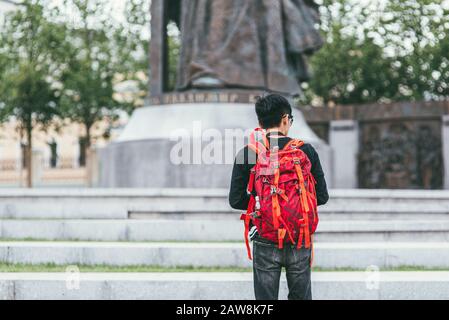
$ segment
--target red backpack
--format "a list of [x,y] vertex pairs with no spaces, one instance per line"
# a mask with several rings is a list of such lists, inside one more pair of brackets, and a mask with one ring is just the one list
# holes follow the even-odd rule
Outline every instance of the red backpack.
[[[306,249],[313,247],[313,237],[319,222],[315,187],[316,182],[311,172],[311,162],[305,153],[300,149],[305,143],[299,140],[291,140],[282,151],[277,148],[270,149],[268,139],[262,129],[257,129],[250,135],[250,143],[248,147],[257,154],[257,162],[251,172],[247,191],[250,197],[247,213],[242,215],[241,220],[245,221],[245,240],[249,259],[252,260],[248,236],[251,220],[257,228],[259,235],[263,238],[278,244],[280,249],[284,247],[284,242],[296,245],[299,251],[304,241]],[[255,139],[257,133],[261,133],[263,143]]]

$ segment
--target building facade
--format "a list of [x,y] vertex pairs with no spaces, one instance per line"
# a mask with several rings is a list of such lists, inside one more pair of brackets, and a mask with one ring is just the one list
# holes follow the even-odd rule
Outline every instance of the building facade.
[[[78,124],[67,122],[62,122],[46,129],[36,128],[33,133],[33,178],[35,186],[84,186],[89,184],[86,168],[85,139],[84,128]],[[0,187],[17,187],[25,185],[26,173],[26,167],[24,159],[24,146],[25,140],[21,135],[18,129],[18,123],[13,119],[8,122],[0,125]],[[95,125],[92,133],[93,139],[91,152],[106,145],[110,139],[115,139],[119,133],[119,129],[111,129],[110,124],[105,121]]]

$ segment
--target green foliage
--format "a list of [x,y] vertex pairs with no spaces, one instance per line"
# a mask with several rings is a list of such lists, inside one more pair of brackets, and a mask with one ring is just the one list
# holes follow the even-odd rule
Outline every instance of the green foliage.
[[10,114],[14,115],[21,123],[21,128],[26,131],[31,129],[38,124],[45,126],[50,123],[54,116],[58,114],[57,104],[59,100],[50,84],[46,79],[48,75],[45,72],[38,69],[32,64],[25,62],[19,65],[17,71],[11,74],[9,95],[6,100],[6,110],[10,109]]
[[[113,122],[120,111],[130,112],[142,104],[148,89],[150,10],[150,0],[126,0],[126,21],[116,21],[110,11],[109,1],[103,0],[64,0],[62,4],[56,6],[47,0],[24,0],[20,10],[10,14],[0,32],[0,122],[12,116],[16,116],[25,130],[38,125],[47,126],[57,115],[84,124],[87,136],[94,124],[106,118]],[[446,99],[449,92],[449,59],[447,54],[449,47],[449,8],[440,0],[393,0],[389,1],[321,0],[321,30],[327,44],[310,59],[314,77],[305,86],[304,103],[346,104],[431,99]],[[170,23],[168,29],[169,66],[168,89],[175,89],[180,46],[179,31],[174,23]],[[117,94],[117,86],[124,83],[136,88],[130,95]]]
[[428,63],[430,72],[428,74],[428,90],[432,98],[437,99],[443,99],[449,97],[449,34],[445,34],[439,41],[439,46],[430,47],[432,46],[427,47],[423,55],[429,57]]
[[72,25],[66,23],[65,30],[65,41],[66,53],[63,57],[65,61],[65,67],[62,73],[61,80],[63,87],[61,102],[65,116],[73,121],[84,124],[86,128],[86,135],[89,135],[92,127],[96,122],[102,119],[110,112],[119,107],[113,97],[113,81],[116,70],[112,60],[112,54],[110,48],[110,40],[108,32],[109,22],[105,20],[101,20],[94,26],[88,22],[98,10],[103,10],[103,2],[96,2],[94,7],[88,5],[87,1],[73,1],[65,1],[66,6],[71,6],[78,21]]
[[[4,95],[7,91],[6,87],[8,83],[5,78],[6,78],[6,74],[7,64],[8,59],[4,53],[0,51],[0,125],[7,118],[8,114],[6,110],[5,100],[5,96]],[[0,44],[2,40],[1,34],[0,35]]]
[[19,123],[21,129],[30,134],[33,127],[37,125],[47,126],[58,112],[57,106],[59,93],[54,84],[53,74],[58,67],[54,64],[54,49],[57,43],[59,27],[47,21],[43,14],[44,9],[42,5],[31,0],[27,0],[22,3],[21,10],[16,11],[7,18],[1,32],[0,67],[2,83],[0,90],[0,110],[3,120],[11,116],[15,117]]
[[117,98],[115,90],[115,85],[120,82],[133,80],[137,81],[139,70],[144,67],[141,61],[133,56],[144,45],[140,40],[137,35],[131,32],[132,27],[124,25],[114,20],[108,10],[108,2],[103,0],[80,1],[76,0],[67,0],[64,5],[70,8],[77,19],[76,23],[71,24],[65,23],[65,29],[64,46],[66,51],[63,62],[65,66],[61,78],[63,86],[63,92],[61,100],[65,117],[84,125],[88,139],[88,148],[91,141],[91,130],[95,123],[104,119],[110,119],[112,123],[117,117],[119,111],[124,110],[131,112],[135,106],[135,99],[125,100]]
[[[149,30],[149,0],[128,0],[126,10],[127,22],[114,20],[109,1],[103,0],[64,0],[62,4],[54,5],[47,0],[25,0],[17,11],[10,14],[0,32],[0,120],[5,120],[11,116],[18,117],[27,130],[39,124],[48,125],[57,115],[85,125],[87,137],[95,123],[106,118],[113,122],[119,111],[132,112],[135,107],[142,104],[148,85],[148,39],[142,36],[144,27]],[[131,95],[117,94],[116,86],[130,80],[137,88]]]
[[324,49],[316,53],[312,60],[313,69],[315,75],[310,82],[310,86],[314,92],[322,98],[324,103],[334,102],[344,104],[358,103],[375,101],[381,98],[395,98],[397,92],[394,73],[392,69],[393,61],[382,56],[383,52],[381,48],[368,39],[364,43],[360,44],[356,37],[350,36],[342,37],[340,29],[336,28],[333,31],[333,37],[332,41],[328,43]]
[[147,96],[149,85],[149,49],[150,27],[150,10],[151,0],[127,0],[125,10],[126,23],[122,24],[115,34],[115,40],[117,55],[120,60],[120,64],[121,68],[120,73],[123,77],[123,79],[137,84],[139,91],[134,99],[131,103],[131,107],[125,110],[130,112],[136,107],[143,106],[143,99]]
[[60,112],[58,106],[60,94],[55,76],[58,71],[58,66],[55,62],[55,55],[58,51],[58,44],[61,40],[60,26],[50,22],[45,16],[43,3],[33,0],[25,0],[20,4],[20,9],[15,11],[7,17],[0,31],[1,42],[0,51],[2,63],[0,68],[2,84],[0,88],[0,120],[3,121],[14,116],[22,135],[26,137],[25,160],[27,167],[27,186],[32,188],[32,168],[31,163],[32,153],[33,131],[34,127],[46,128]]
[[447,99],[449,74],[447,53],[449,33],[449,7],[443,5],[443,0],[401,0],[360,2],[352,0],[321,0],[321,11],[322,21],[321,30],[326,40],[326,45],[310,59],[315,76],[305,87],[305,93],[302,103],[348,104],[357,103],[433,99]]

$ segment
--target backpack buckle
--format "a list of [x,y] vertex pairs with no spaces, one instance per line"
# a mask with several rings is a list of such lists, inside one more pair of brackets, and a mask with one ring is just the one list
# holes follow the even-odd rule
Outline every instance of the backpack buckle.
[[247,214],[248,215],[252,218],[255,219],[262,217],[261,216],[259,211],[257,211]]
[[259,211],[255,211],[252,215],[253,218],[256,219],[261,217],[261,215]]
[[259,196],[256,196],[255,199],[256,201],[255,208],[257,211],[261,209],[260,199]]

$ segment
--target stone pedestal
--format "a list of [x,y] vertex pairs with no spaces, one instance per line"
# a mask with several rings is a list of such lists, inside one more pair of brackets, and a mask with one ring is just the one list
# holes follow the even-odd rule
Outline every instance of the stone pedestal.
[[[190,103],[146,107],[136,110],[119,139],[105,148],[99,151],[100,167],[100,187],[131,188],[229,188],[233,163],[235,155],[244,145],[249,132],[258,126],[257,119],[253,104],[239,103]],[[294,111],[295,122],[290,134],[291,137],[299,138],[313,145],[319,154],[328,180],[331,181],[330,160],[330,149],[308,126],[299,110]]]
[[96,148],[90,148],[87,152],[86,174],[86,183],[87,187],[97,187],[99,183],[99,169],[98,152]]
[[39,185],[42,183],[43,165],[43,155],[42,151],[37,150],[33,150],[32,153],[32,176],[33,174],[32,180],[34,185]]
[[332,121],[330,131],[330,145],[333,151],[332,172],[333,170],[333,188],[352,189],[358,187],[358,179],[357,170],[359,146],[359,133],[358,124],[356,121],[348,120],[341,120],[339,121]]

